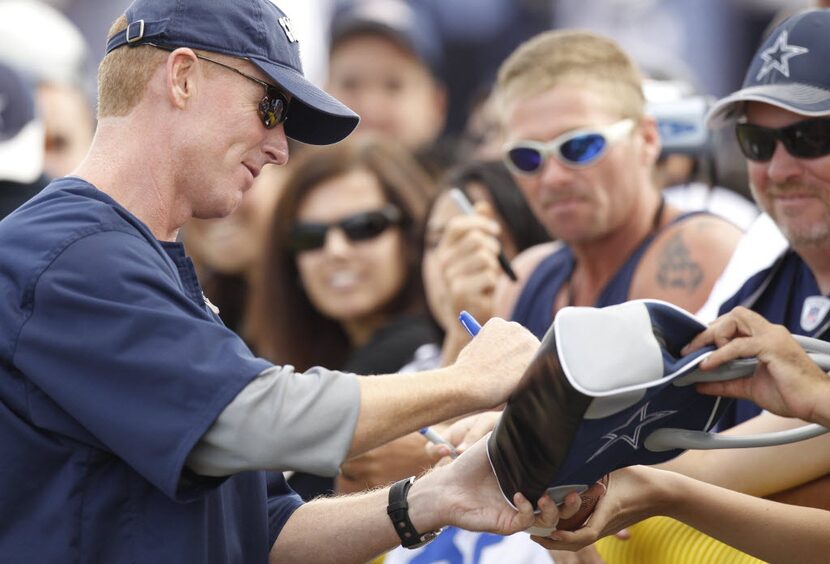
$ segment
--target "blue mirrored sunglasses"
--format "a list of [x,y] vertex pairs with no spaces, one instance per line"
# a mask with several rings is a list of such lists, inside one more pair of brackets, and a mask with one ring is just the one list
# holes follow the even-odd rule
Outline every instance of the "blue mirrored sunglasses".
[[634,126],[634,119],[625,119],[604,127],[584,128],[567,132],[546,143],[532,140],[524,140],[509,144],[505,147],[504,160],[508,168],[517,175],[534,175],[541,171],[548,157],[552,155],[563,165],[573,168],[585,167],[594,163],[606,152],[607,148],[630,133]]

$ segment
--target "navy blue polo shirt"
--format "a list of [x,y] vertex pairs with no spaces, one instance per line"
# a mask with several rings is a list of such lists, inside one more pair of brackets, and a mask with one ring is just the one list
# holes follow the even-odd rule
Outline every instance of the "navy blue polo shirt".
[[190,451],[225,407],[251,379],[272,365],[256,357],[206,306],[191,263],[180,244],[159,242],[136,217],[85,181],[72,177],[58,180],[0,223],[0,514],[0,560],[12,562],[195,562],[266,562],[268,551],[286,520],[301,503],[279,474],[248,472],[225,479],[199,477],[183,466]]

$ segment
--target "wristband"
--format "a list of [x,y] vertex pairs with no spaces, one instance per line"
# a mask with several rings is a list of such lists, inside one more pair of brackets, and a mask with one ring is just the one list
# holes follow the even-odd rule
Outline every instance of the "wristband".
[[440,531],[431,531],[422,534],[416,530],[409,518],[407,497],[409,490],[414,482],[414,476],[396,482],[390,487],[389,494],[387,512],[404,548],[413,549],[425,545],[436,538]]

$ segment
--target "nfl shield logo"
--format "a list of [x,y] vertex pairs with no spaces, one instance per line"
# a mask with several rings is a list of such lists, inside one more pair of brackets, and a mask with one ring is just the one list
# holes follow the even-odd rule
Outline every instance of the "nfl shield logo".
[[803,305],[800,323],[804,330],[809,332],[815,330],[825,318],[830,308],[830,299],[824,296],[810,296],[805,301]]

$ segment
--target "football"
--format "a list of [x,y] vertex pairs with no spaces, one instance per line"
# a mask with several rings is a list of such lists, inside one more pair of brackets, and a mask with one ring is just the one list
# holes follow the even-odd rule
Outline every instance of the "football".
[[569,518],[565,519],[560,519],[556,527],[557,530],[573,531],[583,526],[593,512],[594,508],[601,497],[605,494],[608,482],[608,476],[606,475],[599,481],[594,484],[580,495],[581,501],[581,505],[576,514]]

